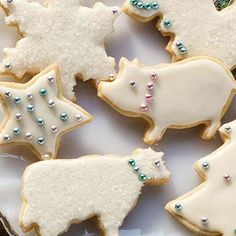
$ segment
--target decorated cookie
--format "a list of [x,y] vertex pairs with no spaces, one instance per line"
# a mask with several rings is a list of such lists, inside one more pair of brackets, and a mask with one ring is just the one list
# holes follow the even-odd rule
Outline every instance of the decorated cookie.
[[3,73],[10,73],[15,74],[18,78],[22,78],[26,73],[35,74],[41,71],[52,64],[59,64],[63,80],[63,91],[67,98],[72,99],[74,95],[72,91],[75,84],[75,78],[79,77],[85,80],[93,79],[98,80],[104,79],[105,80],[112,78],[115,72],[115,63],[114,58],[108,57],[105,51],[104,44],[104,40],[113,30],[113,22],[120,13],[120,9],[116,7],[107,7],[101,3],[96,3],[92,9],[80,5],[78,0],[48,0],[44,5],[26,0],[0,0],[0,4],[7,14],[6,23],[10,25],[17,25],[23,38],[17,44],[15,48],[8,48],[4,50],[5,56],[0,68]]
[[17,236],[17,235],[10,225],[8,221],[4,215],[0,213],[0,235],[3,236]]
[[172,37],[166,49],[172,54],[174,62],[175,61],[186,58],[198,56],[210,56],[219,59],[225,63],[227,67],[233,70],[236,66],[236,41],[235,37],[236,25],[236,7],[235,3],[221,11],[217,11],[212,0],[197,0],[193,1],[185,0],[176,0],[173,4],[173,0],[126,0],[124,7],[125,12],[132,17],[141,22],[147,22],[161,15],[161,18],[158,22],[157,27],[164,35]]
[[1,145],[17,143],[30,146],[39,159],[51,159],[55,158],[59,147],[59,141],[62,134],[87,123],[91,120],[91,116],[80,107],[63,97],[58,67],[56,66],[51,66],[36,76],[26,84],[12,83],[0,83],[0,101],[3,106],[5,113],[5,118],[0,128],[0,143]]
[[140,64],[137,59],[131,62],[123,58],[120,62],[119,73],[114,81],[110,82],[100,82],[98,89],[98,95],[115,109],[126,116],[135,117],[141,117],[147,120],[150,126],[145,135],[144,142],[151,144],[161,139],[167,128],[173,128],[180,129],[192,127],[203,123],[207,125],[201,136],[205,139],[212,138],[221,124],[221,119],[228,108],[233,96],[236,92],[236,84],[232,75],[227,69],[214,59],[203,57],[198,57],[171,64],[160,65],[155,67],[146,67]]
[[234,191],[236,191],[236,174],[235,169],[236,161],[235,157],[236,141],[236,121],[223,125],[219,130],[221,136],[225,143],[217,150],[211,154],[203,158],[196,163],[195,167],[198,173],[204,182],[197,188],[176,200],[173,201],[167,204],[166,209],[178,220],[193,231],[205,235],[211,235],[234,236],[236,235],[236,224],[234,214],[236,210],[235,197]]
[[131,155],[121,157],[112,155],[99,156],[101,155],[86,156],[78,159],[70,160],[53,160],[35,163],[27,168],[23,178],[22,197],[22,205],[20,217],[20,224],[23,230],[27,232],[34,228],[39,236],[55,236],[60,235],[67,230],[71,223],[76,222],[81,222],[94,216],[98,217],[100,227],[106,236],[118,236],[120,227],[128,213],[133,209],[141,192],[141,188],[146,184],[163,184],[169,179],[170,175],[162,160],[163,153],[158,153],[150,149],[138,149]]

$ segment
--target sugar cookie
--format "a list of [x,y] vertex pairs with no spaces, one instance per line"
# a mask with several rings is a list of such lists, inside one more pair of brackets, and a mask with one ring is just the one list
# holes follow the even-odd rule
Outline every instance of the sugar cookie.
[[87,123],[92,119],[91,115],[75,104],[71,102],[62,95],[62,90],[58,67],[54,65],[45,70],[25,84],[13,83],[0,83],[0,101],[3,106],[5,113],[5,118],[0,128],[0,145],[16,143],[25,145],[29,145],[32,150],[37,155],[39,159],[55,159],[59,145],[59,141],[62,134]]
[[233,70],[236,66],[236,38],[235,34],[236,28],[236,3],[220,11],[217,11],[212,0],[196,0],[192,1],[186,0],[176,0],[173,4],[173,0],[126,0],[124,7],[125,12],[132,17],[141,22],[147,22],[161,15],[161,19],[157,22],[157,28],[166,36],[171,36],[167,49],[172,55],[174,61],[197,56],[208,56],[216,58],[224,62],[227,67]]
[[27,168],[23,178],[22,197],[22,205],[20,217],[20,224],[23,230],[27,232],[34,228],[39,236],[57,236],[66,231],[72,223],[78,223],[97,215],[97,217],[101,228],[106,236],[118,236],[120,227],[124,219],[136,204],[142,188],[145,184],[163,184],[169,179],[170,175],[162,160],[163,154],[155,152],[151,149],[138,149],[131,155],[121,157],[112,155],[99,156],[101,155],[86,156],[78,159],[64,160],[53,160],[36,163]]
[[173,128],[180,129],[192,127],[203,123],[207,126],[201,136],[205,139],[212,138],[221,124],[221,120],[236,92],[236,85],[233,75],[222,65],[214,59],[203,57],[198,57],[171,64],[160,65],[155,67],[147,67],[142,65],[136,60],[130,62],[126,59],[121,59],[120,64],[119,73],[114,81],[110,82],[99,82],[98,95],[114,108],[124,115],[132,117],[141,117],[147,120],[150,126],[145,135],[144,142],[151,144],[161,139],[167,128]]
[[211,154],[203,158],[196,163],[195,167],[198,173],[205,182],[189,193],[167,204],[166,209],[177,219],[191,230],[197,233],[208,235],[236,236],[236,224],[234,215],[236,210],[235,198],[236,190],[236,174],[235,169],[236,161],[235,157],[236,141],[236,121],[232,122],[224,125],[219,130],[221,136],[225,143],[221,147]]
[[72,91],[75,84],[75,76],[80,77],[84,80],[95,79],[93,80],[109,79],[115,72],[115,63],[114,58],[108,57],[105,51],[104,42],[105,38],[113,32],[113,23],[121,11],[118,7],[107,7],[101,3],[96,3],[92,9],[80,5],[78,0],[47,0],[44,5],[26,0],[0,0],[0,4],[7,14],[6,23],[10,25],[17,25],[23,38],[17,44],[15,48],[8,48],[4,50],[5,57],[0,67],[0,70],[4,73],[12,73],[21,79],[26,73],[35,74],[41,71],[52,64],[58,64],[61,70],[63,86],[63,91],[67,98],[72,99],[74,95]]

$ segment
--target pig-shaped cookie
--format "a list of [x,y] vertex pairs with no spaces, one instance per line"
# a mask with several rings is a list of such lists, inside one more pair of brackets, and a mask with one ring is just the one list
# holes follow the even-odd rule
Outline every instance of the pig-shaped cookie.
[[170,173],[166,168],[162,159],[164,153],[158,153],[150,149],[138,149],[133,154],[125,156],[105,155],[95,155],[82,157],[78,159],[68,160],[58,160],[38,162],[28,167],[24,175],[23,181],[22,196],[23,203],[20,218],[20,224],[24,231],[30,231],[33,227],[36,231],[38,236],[55,236],[60,235],[67,230],[72,223],[79,223],[92,217],[97,216],[101,228],[106,236],[119,236],[119,228],[127,215],[135,206],[144,184],[163,184],[169,179]]
[[236,84],[233,76],[230,71],[215,59],[207,57],[197,57],[172,64],[164,64],[152,67],[147,67],[140,64],[137,59],[131,62],[124,58],[120,59],[119,72],[116,79],[111,82],[100,82],[98,88],[98,96],[102,98],[114,108],[124,115],[132,117],[141,117],[147,120],[150,126],[145,135],[144,142],[151,144],[161,139],[167,128],[174,128],[178,129],[189,128],[204,123],[206,127],[201,135],[203,139],[211,139],[221,125],[221,119],[228,108],[232,99],[236,92]]

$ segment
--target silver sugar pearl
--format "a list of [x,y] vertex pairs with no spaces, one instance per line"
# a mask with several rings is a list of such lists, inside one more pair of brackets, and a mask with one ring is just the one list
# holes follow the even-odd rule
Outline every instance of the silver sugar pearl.
[[225,126],[225,131],[228,133],[232,132],[231,131],[231,127],[229,126]]
[[17,113],[16,116],[16,120],[18,121],[22,120],[22,115],[19,113]]
[[203,162],[202,165],[203,169],[209,169],[210,166],[208,162]]
[[130,81],[130,85],[132,89],[133,88],[136,86],[136,82],[134,81]]
[[49,160],[50,158],[50,154],[47,153],[43,155],[43,160]]
[[31,133],[30,134],[29,132],[25,134],[25,138],[28,140],[32,140],[33,137]]
[[161,161],[157,160],[155,160],[155,165],[158,167],[162,166],[161,165]]
[[5,69],[10,70],[12,69],[12,67],[10,63],[6,63],[5,65]]
[[6,91],[5,93],[5,97],[9,98],[10,96],[11,98],[11,92],[10,91]]
[[201,223],[204,225],[207,225],[208,223],[208,219],[206,217],[202,217],[201,219]]
[[76,120],[81,121],[82,120],[82,116],[80,114],[76,114],[75,116]]
[[56,126],[52,126],[51,128],[51,132],[54,133],[55,133],[59,130],[58,129]]
[[135,165],[134,170],[135,172],[139,172],[140,170],[140,168],[136,166]]
[[48,102],[49,107],[51,107],[51,108],[55,106],[55,103],[51,98]]
[[48,76],[48,81],[49,83],[53,83],[54,81],[54,77],[51,75]]
[[13,0],[7,0],[8,5],[9,4],[12,4],[13,2]]
[[28,93],[27,96],[27,97],[30,101],[33,97],[33,94],[32,93]]
[[5,142],[9,142],[10,140],[10,135],[6,134],[3,136],[3,141]]

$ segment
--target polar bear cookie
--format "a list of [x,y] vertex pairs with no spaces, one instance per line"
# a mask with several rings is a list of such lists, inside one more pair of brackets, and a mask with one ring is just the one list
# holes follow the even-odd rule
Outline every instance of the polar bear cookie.
[[157,24],[157,28],[165,35],[171,37],[167,49],[172,54],[174,62],[175,61],[186,58],[198,56],[210,56],[219,59],[224,62],[227,67],[233,70],[236,66],[236,37],[234,32],[236,31],[236,5],[234,4],[220,11],[216,9],[212,0],[193,0],[195,1],[183,0],[171,0],[126,0],[124,6],[124,11],[132,17],[141,22],[147,22],[161,15],[161,17]]
[[56,158],[57,151],[59,147],[60,138],[64,133],[88,123],[92,118],[90,114],[89,114],[80,107],[67,99],[62,95],[62,91],[59,71],[58,67],[54,65],[46,69],[27,83],[26,84],[12,83],[0,83],[0,100],[5,112],[5,117],[0,127],[0,145],[11,145],[15,143],[21,144],[29,146],[39,159],[52,159]]
[[135,205],[141,192],[142,187],[146,184],[163,184],[169,179],[170,175],[162,160],[163,153],[158,153],[150,149],[138,149],[133,154],[121,157],[113,155],[99,156],[101,155],[86,156],[78,159],[68,160],[54,160],[35,163],[26,169],[23,179],[22,196],[22,205],[20,217],[20,224],[23,230],[27,232],[34,228],[39,236],[55,236],[60,235],[67,230],[71,223],[81,222],[97,215],[100,227],[106,236],[118,236],[120,227],[124,219]]
[[219,130],[221,136],[225,143],[217,150],[211,154],[203,158],[196,163],[195,168],[200,176],[205,182],[189,193],[167,204],[166,209],[178,220],[192,231],[205,235],[211,235],[234,236],[236,235],[236,227],[235,216],[236,206],[235,202],[236,186],[236,176],[235,169],[236,161],[235,157],[236,141],[236,121],[223,125]]
[[26,0],[0,0],[0,4],[7,14],[6,23],[10,25],[17,25],[23,38],[17,44],[15,48],[8,48],[4,50],[5,57],[0,67],[0,70],[4,73],[10,73],[15,75],[21,79],[26,73],[35,74],[41,71],[52,64],[58,64],[61,70],[63,81],[63,91],[67,98],[72,99],[74,95],[72,91],[75,84],[75,78],[79,77],[84,80],[95,79],[93,80],[109,79],[115,72],[115,62],[113,58],[107,56],[104,46],[104,39],[113,32],[113,23],[121,11],[118,7],[107,7],[101,3],[96,3],[92,9],[80,5],[78,0],[46,0],[44,5]]
[[150,126],[145,135],[144,142],[151,144],[161,139],[167,128],[173,128],[180,129],[192,127],[203,123],[207,125],[201,136],[205,139],[212,138],[221,124],[221,119],[228,108],[233,96],[236,92],[236,84],[232,75],[225,67],[214,59],[203,57],[198,57],[172,64],[167,64],[151,67],[142,66],[137,60],[130,62],[124,58],[120,61],[119,73],[114,81],[110,82],[100,82],[98,89],[98,95],[108,103],[115,109],[126,116],[135,117],[141,117],[148,121]]

